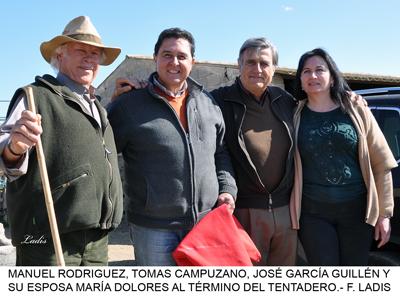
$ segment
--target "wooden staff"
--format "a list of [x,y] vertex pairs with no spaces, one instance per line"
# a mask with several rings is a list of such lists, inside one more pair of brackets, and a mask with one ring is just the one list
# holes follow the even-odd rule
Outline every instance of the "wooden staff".
[[[41,179],[45,197],[45,200],[52,238],[56,256],[57,264],[59,266],[65,266],[65,264],[59,234],[53,202],[48,176],[48,174],[42,144],[40,136],[36,146],[36,150],[39,166]],[[35,114],[36,114],[36,109],[32,89],[31,87],[27,87],[23,90],[25,90],[27,97],[29,110]]]

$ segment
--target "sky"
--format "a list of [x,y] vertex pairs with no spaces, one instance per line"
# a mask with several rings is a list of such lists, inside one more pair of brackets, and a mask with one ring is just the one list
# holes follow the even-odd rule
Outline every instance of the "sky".
[[[89,16],[102,37],[104,44],[122,48],[121,55],[111,66],[101,68],[93,86],[98,86],[124,59],[126,55],[142,55],[151,56],[159,33],[166,28],[181,27],[191,32],[196,40],[196,60],[235,63],[240,46],[247,38],[263,36],[272,41],[279,50],[279,67],[296,68],[300,56],[305,52],[317,47],[322,47],[329,52],[343,72],[366,73],[393,76],[400,76],[400,41],[398,37],[400,0],[249,0],[245,1],[227,0],[201,0],[197,1],[183,0],[114,0],[110,1],[90,0],[81,1],[77,0],[60,1],[38,0],[13,1],[3,1],[0,13],[1,42],[0,69],[0,100],[10,100],[16,89],[33,81],[35,76],[54,72],[40,54],[39,47],[41,43],[61,34],[66,24],[75,17],[81,15]],[[8,105],[0,102],[0,116],[4,116],[4,107]]]

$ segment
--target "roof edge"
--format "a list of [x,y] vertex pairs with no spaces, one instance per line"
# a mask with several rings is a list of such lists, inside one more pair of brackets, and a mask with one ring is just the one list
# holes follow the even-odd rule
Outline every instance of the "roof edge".
[[[395,83],[400,83],[400,76],[381,75],[375,74],[364,73],[342,72],[343,75],[346,80],[350,80],[354,82],[360,81],[365,82],[365,81],[369,82],[390,83],[390,84]],[[237,63],[227,62],[202,61],[201,61],[196,61],[196,64],[207,65],[236,68],[238,67]],[[284,67],[277,67],[275,72],[282,75],[286,75],[291,77],[296,75],[296,69]],[[153,57],[146,55],[126,55],[126,59],[134,59],[149,60],[153,60]]]

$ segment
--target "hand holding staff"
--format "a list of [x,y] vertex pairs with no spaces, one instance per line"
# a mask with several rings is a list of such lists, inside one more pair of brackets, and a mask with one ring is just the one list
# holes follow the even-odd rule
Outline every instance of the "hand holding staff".
[[[49,182],[47,170],[41,139],[39,139],[36,145],[36,150],[37,156],[43,188],[44,192],[46,205],[51,231],[52,238],[55,250],[56,258],[58,266],[65,266],[65,264],[61,244],[58,229],[54,208],[52,196]],[[36,109],[33,95],[31,86],[24,88],[27,97],[29,110],[36,115]]]

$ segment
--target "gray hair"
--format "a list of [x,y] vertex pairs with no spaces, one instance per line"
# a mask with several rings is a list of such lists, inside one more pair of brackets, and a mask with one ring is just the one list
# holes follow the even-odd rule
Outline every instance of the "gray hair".
[[[50,64],[56,74],[59,72],[60,65],[59,62],[58,57],[60,54],[64,54],[65,55],[67,51],[67,44],[69,43],[66,43],[59,46],[54,50],[50,60]],[[101,63],[106,59],[105,54],[103,50],[101,50],[100,64]]]
[[68,44],[63,44],[59,46],[54,50],[50,60],[50,64],[56,74],[57,72],[58,74],[60,66],[59,63],[58,56],[63,53],[66,54],[66,49],[67,51],[66,45]]
[[251,38],[246,40],[240,48],[238,61],[240,62],[242,58],[244,52],[248,49],[258,50],[267,49],[271,49],[273,62],[273,65],[276,66],[278,65],[278,53],[277,49],[270,41],[263,37],[258,37],[260,38]]

